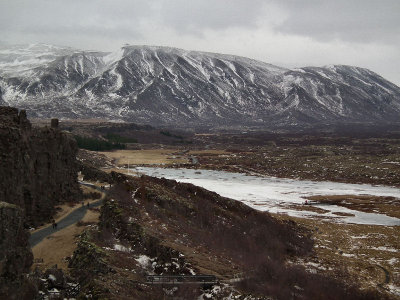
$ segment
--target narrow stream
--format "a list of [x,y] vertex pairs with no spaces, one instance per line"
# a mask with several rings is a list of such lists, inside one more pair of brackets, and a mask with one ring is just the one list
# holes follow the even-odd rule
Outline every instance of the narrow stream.
[[[313,206],[329,211],[325,213],[320,213],[309,211],[302,211],[294,209],[293,206],[298,205],[302,205],[305,201],[304,197],[315,195],[359,195],[392,196],[400,199],[400,189],[386,186],[376,186],[365,184],[352,184],[321,181],[322,182],[314,181],[287,179],[272,177],[251,176],[244,174],[210,170],[174,169],[143,167],[137,167],[136,172],[151,176],[176,180],[180,182],[191,183],[215,192],[223,196],[238,200],[256,209],[263,211],[268,211],[274,213],[286,213],[292,216],[306,217],[311,218],[315,217],[333,220],[339,222],[359,224],[382,225],[391,226],[400,225],[400,219],[376,213],[367,213],[354,210],[335,205],[318,204]],[[339,216],[333,213],[343,213],[352,214],[355,216]]]

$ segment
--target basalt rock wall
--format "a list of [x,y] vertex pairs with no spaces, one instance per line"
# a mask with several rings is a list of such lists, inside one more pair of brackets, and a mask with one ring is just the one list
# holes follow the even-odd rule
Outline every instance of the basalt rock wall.
[[33,128],[27,119],[25,111],[9,107],[0,107],[0,200],[19,206],[22,210],[25,218],[25,225],[37,225],[49,220],[55,212],[55,205],[63,202],[80,200],[81,194],[77,180],[78,165],[76,161],[77,147],[76,142],[67,134],[58,129],[58,122],[52,120],[51,127]]
[[34,292],[34,288],[26,278],[26,273],[28,273],[33,260],[33,256],[28,243],[28,234],[24,227],[24,218],[22,209],[15,205],[3,202],[0,202],[0,299],[31,299]]

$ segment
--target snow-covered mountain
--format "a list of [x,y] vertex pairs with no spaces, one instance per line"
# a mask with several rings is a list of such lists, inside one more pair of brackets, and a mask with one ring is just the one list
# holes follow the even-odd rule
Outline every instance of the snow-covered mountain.
[[400,120],[400,88],[370,70],[342,65],[288,69],[237,56],[181,50],[173,48],[141,46],[126,46],[116,53],[109,53],[94,51],[83,51],[46,45],[31,45],[27,46],[0,47],[0,104],[25,108],[32,117],[90,118],[97,117],[158,125],[198,126],[243,125],[257,125],[261,126],[350,122],[388,122]]

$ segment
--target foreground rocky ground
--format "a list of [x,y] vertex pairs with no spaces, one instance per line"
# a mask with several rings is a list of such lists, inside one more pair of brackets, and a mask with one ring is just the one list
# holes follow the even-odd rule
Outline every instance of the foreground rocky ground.
[[[189,184],[181,184],[174,181],[148,177],[130,178],[120,175],[119,180],[115,183],[102,209],[98,227],[86,231],[80,238],[77,249],[70,263],[73,273],[83,281],[83,291],[96,297],[104,297],[114,299],[158,299],[162,297],[183,297],[183,299],[193,299],[200,296],[206,299],[210,294],[213,299],[222,299],[231,295],[232,299],[292,299],[300,296],[309,299],[377,299],[385,298],[384,294],[370,291],[360,291],[356,285],[350,285],[341,281],[347,274],[336,274],[329,277],[319,273],[308,272],[302,265],[294,262],[305,260],[314,255],[313,244],[310,231],[289,221],[275,219],[268,214],[256,211],[236,201],[220,197],[216,194]],[[146,274],[209,274],[217,276],[220,282],[217,289],[205,291],[197,286],[179,286],[175,288],[166,289],[146,283]],[[239,277],[244,280],[234,284],[234,278]]]

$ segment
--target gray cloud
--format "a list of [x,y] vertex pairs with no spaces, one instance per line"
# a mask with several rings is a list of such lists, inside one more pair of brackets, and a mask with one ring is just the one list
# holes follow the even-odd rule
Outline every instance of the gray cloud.
[[380,1],[372,0],[337,0],[333,1],[329,0],[321,0],[299,1],[292,0],[281,2],[281,5],[288,11],[289,15],[287,19],[274,29],[286,33],[307,36],[324,41],[335,39],[340,39],[351,42],[364,42],[368,43],[375,42],[396,43],[400,43],[400,1],[396,0],[384,0]]
[[262,17],[262,9],[265,1],[259,0],[254,0],[250,2],[245,0],[221,0],[217,1],[213,0],[194,1],[182,0],[164,0],[160,8],[162,13],[161,18],[164,23],[169,26],[180,32],[190,32],[196,34],[200,33],[206,29],[210,29],[219,30],[234,27],[242,27],[251,29],[257,26],[258,19]]
[[23,32],[40,31],[61,32],[73,30],[83,33],[95,29],[114,29],[115,33],[120,30],[128,26],[137,24],[138,20],[145,17],[148,10],[144,1],[137,1],[140,5],[137,7],[133,4],[135,1],[130,1],[128,6],[125,1],[117,0],[111,1],[116,5],[111,5],[110,1],[99,0],[75,1],[45,0],[29,1],[3,1],[0,2],[1,16],[0,21],[1,31],[19,31]]

